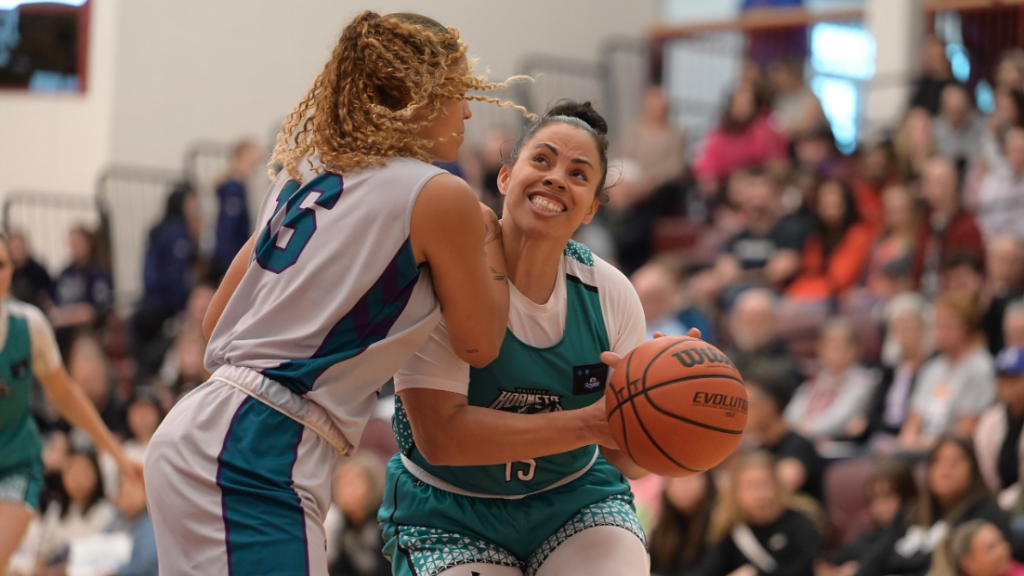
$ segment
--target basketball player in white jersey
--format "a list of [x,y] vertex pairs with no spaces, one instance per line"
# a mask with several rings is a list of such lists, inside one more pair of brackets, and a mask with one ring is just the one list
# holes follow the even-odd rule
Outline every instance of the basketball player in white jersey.
[[146,461],[149,506],[157,539],[161,575],[327,575],[323,521],[329,505],[332,470],[338,456],[354,452],[382,385],[423,344],[443,314],[459,358],[481,367],[497,356],[505,331],[509,299],[498,225],[492,211],[481,209],[469,185],[427,162],[456,160],[465,121],[470,115],[466,90],[498,87],[472,75],[457,31],[415,14],[380,15],[367,11],[350,22],[308,96],[284,122],[273,160],[284,165],[261,206],[254,235],[233,262],[209,309],[204,328],[210,338],[205,360],[213,378],[181,400],[164,421],[149,446]]

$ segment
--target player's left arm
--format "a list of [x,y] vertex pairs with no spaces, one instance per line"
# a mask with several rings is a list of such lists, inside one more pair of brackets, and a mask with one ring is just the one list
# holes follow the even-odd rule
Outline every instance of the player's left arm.
[[35,377],[42,385],[51,404],[63,418],[73,425],[85,431],[93,440],[99,449],[112,455],[124,474],[132,480],[142,480],[142,464],[128,458],[124,453],[118,441],[106,426],[93,404],[64,368],[53,332],[42,313],[34,308],[28,308],[26,316],[29,325],[32,351],[32,364]]
[[208,342],[215,327],[224,311],[228,302],[240,283],[248,267],[256,237],[255,233],[239,251],[236,255],[215,293],[204,317],[202,327],[205,338]]

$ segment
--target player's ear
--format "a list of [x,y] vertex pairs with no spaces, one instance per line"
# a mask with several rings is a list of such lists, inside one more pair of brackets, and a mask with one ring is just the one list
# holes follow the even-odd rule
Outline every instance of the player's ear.
[[503,165],[500,170],[498,176],[497,181],[498,189],[502,196],[506,196],[509,182],[511,176],[509,167],[507,165]]

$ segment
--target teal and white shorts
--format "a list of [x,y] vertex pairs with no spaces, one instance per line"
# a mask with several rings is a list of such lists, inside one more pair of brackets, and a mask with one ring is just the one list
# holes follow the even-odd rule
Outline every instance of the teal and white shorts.
[[44,485],[41,461],[33,461],[0,470],[0,501],[11,502],[23,505],[34,511],[39,511],[40,497]]

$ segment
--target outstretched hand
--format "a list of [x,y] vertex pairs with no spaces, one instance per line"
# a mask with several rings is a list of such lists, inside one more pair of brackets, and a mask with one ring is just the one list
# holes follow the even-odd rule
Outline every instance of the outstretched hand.
[[[606,351],[601,354],[600,358],[602,362],[615,369],[622,360],[622,356],[616,353],[610,351]],[[693,338],[701,338],[701,333],[699,329],[695,328],[690,328],[686,335],[687,336]],[[665,337],[667,335],[661,332],[654,332],[654,339]]]

